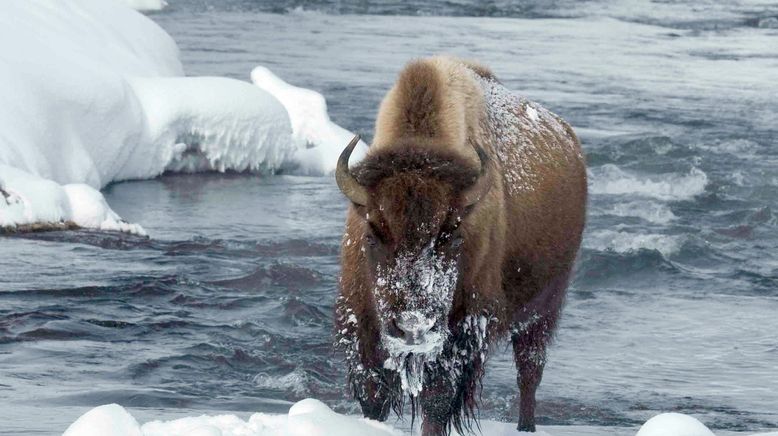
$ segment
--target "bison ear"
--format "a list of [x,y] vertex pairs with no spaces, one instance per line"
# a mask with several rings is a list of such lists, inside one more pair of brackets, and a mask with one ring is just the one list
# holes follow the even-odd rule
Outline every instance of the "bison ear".
[[337,184],[342,193],[355,204],[363,206],[367,204],[368,194],[366,189],[358,183],[356,179],[351,173],[349,169],[349,159],[353,150],[360,140],[360,136],[356,135],[341,153],[338,161],[335,175]]
[[482,147],[478,146],[474,148],[479,157],[480,164],[481,166],[479,175],[472,186],[463,191],[461,198],[461,203],[466,209],[470,210],[476,204],[483,199],[490,189],[493,183],[493,171],[490,170],[489,159]]

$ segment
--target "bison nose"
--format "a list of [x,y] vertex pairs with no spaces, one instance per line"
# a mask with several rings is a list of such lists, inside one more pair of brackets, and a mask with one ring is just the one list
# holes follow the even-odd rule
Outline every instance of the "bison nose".
[[391,320],[388,324],[387,330],[389,335],[398,339],[404,340],[407,345],[417,345],[425,342],[427,333],[432,329],[435,324],[435,320],[429,320],[415,313],[403,314]]

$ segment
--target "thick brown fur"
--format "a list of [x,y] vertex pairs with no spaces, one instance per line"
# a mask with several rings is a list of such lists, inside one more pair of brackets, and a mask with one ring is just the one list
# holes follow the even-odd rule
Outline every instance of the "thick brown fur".
[[[542,375],[546,347],[553,335],[584,226],[586,195],[586,171],[579,143],[571,128],[556,116],[523,100],[508,110],[521,124],[515,126],[519,136],[506,139],[495,125],[483,90],[498,83],[488,68],[454,58],[436,57],[410,62],[382,102],[377,119],[375,136],[366,158],[352,173],[369,192],[369,204],[349,207],[342,247],[342,274],[336,312],[337,345],[346,352],[353,394],[359,399],[366,417],[383,420],[391,408],[400,413],[404,399],[396,375],[382,367],[387,355],[381,344],[381,327],[375,303],[375,267],[365,254],[366,233],[378,231],[385,235],[387,252],[412,248],[457,226],[463,237],[459,267],[460,274],[449,319],[452,342],[468,342],[460,328],[466,316],[488,316],[491,320],[487,337],[492,342],[509,336],[513,342],[521,397],[519,429],[534,430],[535,391]],[[462,364],[468,367],[454,386],[445,385],[435,376],[437,369],[429,371],[421,397],[411,401],[414,415],[418,404],[424,417],[424,434],[447,434],[453,425],[457,430],[468,429],[475,416],[484,362],[479,358]],[[471,208],[461,204],[461,195],[479,175],[478,146],[485,151],[487,169],[496,175],[488,194]],[[522,174],[520,187],[508,174]]]

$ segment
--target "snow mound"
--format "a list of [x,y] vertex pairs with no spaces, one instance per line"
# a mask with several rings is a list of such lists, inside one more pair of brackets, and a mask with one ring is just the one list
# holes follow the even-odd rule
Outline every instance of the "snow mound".
[[[63,2],[8,0],[0,17],[0,94],[5,99],[0,108],[0,193],[0,232],[77,226],[144,234],[140,226],[128,224],[111,210],[98,190],[112,182],[155,177],[166,171],[257,171],[270,174],[280,171],[320,176],[334,171],[339,153],[353,135],[330,121],[324,99],[319,93],[287,84],[264,68],[257,68],[252,77],[259,85],[233,79],[210,77],[184,77],[176,44],[157,24],[118,1],[78,0]],[[134,8],[163,7],[163,0],[127,0]]]
[[97,407],[87,412],[70,425],[63,435],[64,436],[143,436],[137,421],[122,407],[116,404],[110,404]]
[[715,436],[714,433],[699,421],[693,417],[678,413],[663,413],[648,420],[639,430],[636,436]]

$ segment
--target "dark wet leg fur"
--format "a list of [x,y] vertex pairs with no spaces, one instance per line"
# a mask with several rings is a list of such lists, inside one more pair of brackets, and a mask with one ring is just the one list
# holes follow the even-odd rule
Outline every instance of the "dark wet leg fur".
[[455,394],[450,383],[442,377],[427,377],[424,389],[421,395],[420,402],[423,417],[422,426],[422,436],[435,436],[448,434],[449,423],[451,420],[453,412],[451,403],[455,396]]
[[515,361],[517,369],[517,381],[520,392],[520,403],[518,431],[532,432],[536,431],[535,422],[535,411],[536,401],[535,397],[537,388],[541,381],[546,360],[546,347],[549,341],[553,327],[553,323],[550,319],[543,317],[518,326],[513,329],[512,339]]

